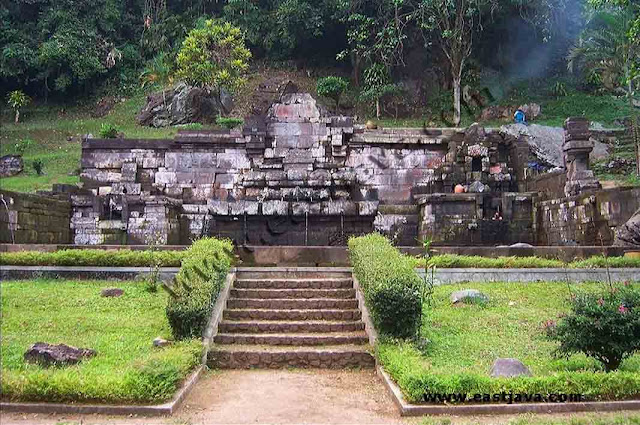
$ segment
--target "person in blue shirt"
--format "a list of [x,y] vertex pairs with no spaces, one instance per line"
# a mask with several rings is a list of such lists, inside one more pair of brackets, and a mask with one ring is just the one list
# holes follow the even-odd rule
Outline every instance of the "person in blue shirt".
[[517,109],[514,114],[514,119],[515,123],[526,124],[526,116],[524,112],[520,109]]

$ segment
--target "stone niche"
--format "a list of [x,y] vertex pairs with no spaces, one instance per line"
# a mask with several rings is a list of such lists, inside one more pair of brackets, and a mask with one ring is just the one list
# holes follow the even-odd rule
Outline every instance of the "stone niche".
[[420,218],[419,231],[419,237],[420,241],[429,240],[438,245],[482,245],[524,243],[534,243],[533,220],[533,208],[535,195],[531,193],[518,193],[506,192],[499,196],[479,193],[447,194],[442,193],[422,196],[419,201]]

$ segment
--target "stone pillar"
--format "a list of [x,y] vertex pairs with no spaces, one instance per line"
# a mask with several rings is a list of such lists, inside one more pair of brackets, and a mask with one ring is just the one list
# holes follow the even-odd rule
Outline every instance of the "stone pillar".
[[574,196],[590,190],[596,190],[601,189],[601,185],[589,168],[589,156],[594,147],[594,142],[590,140],[589,122],[586,118],[578,117],[570,117],[565,120],[564,127],[564,143],[563,148],[565,165],[567,176],[567,180],[564,191],[566,196]]

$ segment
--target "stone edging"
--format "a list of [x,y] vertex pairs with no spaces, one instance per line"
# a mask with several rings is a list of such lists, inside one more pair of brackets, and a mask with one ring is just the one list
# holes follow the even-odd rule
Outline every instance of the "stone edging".
[[534,413],[541,414],[554,413],[599,412],[635,410],[640,410],[640,400],[609,401],[565,403],[533,403],[497,404],[437,405],[439,404],[425,405],[411,404],[407,402],[398,386],[382,367],[379,363],[376,368],[378,375],[383,381],[394,402],[402,416],[445,415],[465,416]]
[[0,402],[0,411],[5,412],[34,413],[83,414],[124,415],[158,416],[172,415],[182,403],[202,374],[205,369],[207,355],[211,342],[216,334],[230,291],[232,284],[235,279],[235,270],[231,270],[227,277],[214,306],[208,323],[203,333],[203,352],[200,365],[189,376],[178,390],[171,401],[158,405],[101,405],[49,403],[4,402]]

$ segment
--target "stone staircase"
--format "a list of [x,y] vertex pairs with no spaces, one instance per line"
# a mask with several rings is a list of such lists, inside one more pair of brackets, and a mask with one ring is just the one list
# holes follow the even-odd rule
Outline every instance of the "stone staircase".
[[208,366],[225,369],[270,368],[284,368],[288,367],[313,368],[374,367],[374,361],[356,296],[350,271],[324,270],[316,268],[239,268],[217,332],[208,355]]

